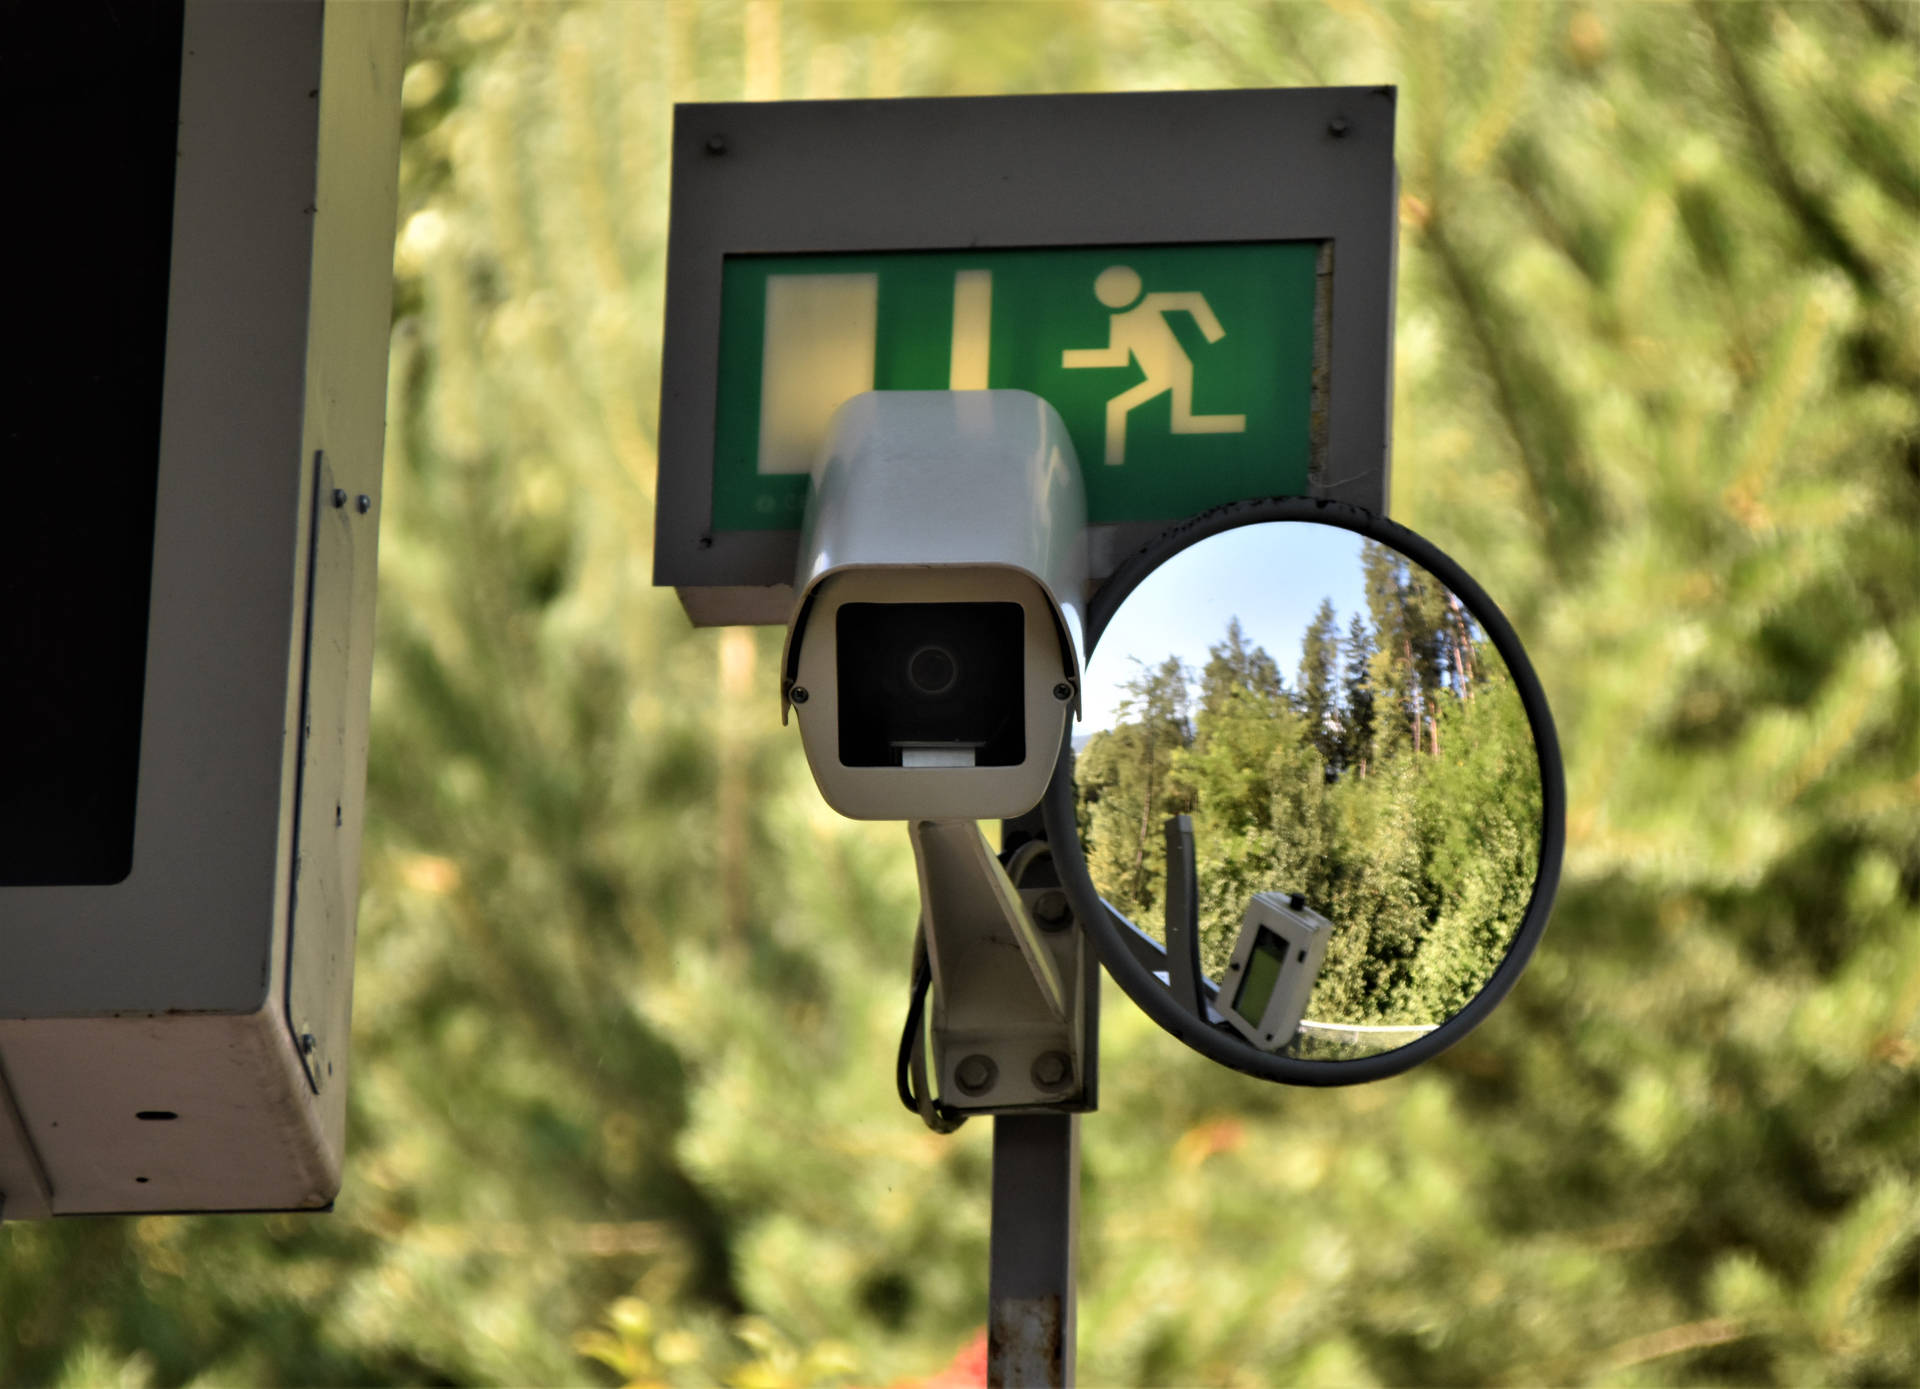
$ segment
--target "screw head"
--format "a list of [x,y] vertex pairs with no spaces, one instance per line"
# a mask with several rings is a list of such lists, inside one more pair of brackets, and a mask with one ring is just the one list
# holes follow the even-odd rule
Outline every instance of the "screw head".
[[1032,914],[1043,929],[1051,931],[1060,930],[1072,921],[1072,912],[1064,891],[1057,889],[1049,889],[1037,895],[1032,907]]
[[347,499],[347,494],[344,489],[336,488],[331,491],[332,504],[336,509],[345,507]]
[[955,1075],[956,1082],[961,1090],[968,1095],[977,1096],[991,1089],[997,1078],[997,1066],[991,1058],[981,1054],[973,1054],[962,1059],[956,1068]]
[[1065,1087],[1072,1078],[1072,1061],[1066,1053],[1056,1050],[1043,1053],[1033,1061],[1030,1077],[1036,1087],[1043,1090],[1057,1090]]
[[359,494],[356,499],[356,508],[359,513],[364,515],[370,511],[372,506],[372,498],[366,494]]
[[716,133],[709,136],[705,142],[705,151],[711,155],[724,155],[729,149],[727,138],[724,134]]
[[1348,134],[1352,126],[1344,115],[1336,115],[1328,122],[1327,131],[1333,138],[1341,138]]
[[1066,702],[1073,698],[1073,688],[1071,684],[1063,681],[1055,684],[1052,691],[1053,696],[1057,701]]
[[789,696],[791,703],[798,705],[807,703],[811,695],[806,687],[795,685],[790,689]]

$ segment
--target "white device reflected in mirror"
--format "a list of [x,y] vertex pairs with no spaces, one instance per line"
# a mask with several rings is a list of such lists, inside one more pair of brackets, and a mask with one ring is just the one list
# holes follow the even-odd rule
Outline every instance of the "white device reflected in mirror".
[[1302,894],[1256,893],[1248,908],[1220,990],[1218,1010],[1225,1020],[1263,1050],[1278,1051],[1290,1045],[1297,1035],[1324,961],[1333,924],[1306,907]]

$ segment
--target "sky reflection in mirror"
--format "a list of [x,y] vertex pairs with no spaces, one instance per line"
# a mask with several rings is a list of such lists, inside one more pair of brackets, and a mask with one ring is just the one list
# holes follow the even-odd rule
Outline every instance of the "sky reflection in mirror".
[[1287,669],[1299,655],[1299,636],[1309,626],[1323,597],[1333,602],[1343,624],[1352,613],[1365,611],[1364,582],[1360,562],[1362,536],[1337,526],[1302,523],[1268,523],[1241,527],[1207,538],[1172,557],[1130,594],[1101,637],[1088,664],[1082,723],[1076,726],[1076,738],[1112,726],[1135,659],[1157,663],[1172,654],[1197,671],[1203,667],[1231,617],[1238,617],[1245,631],[1256,633]]

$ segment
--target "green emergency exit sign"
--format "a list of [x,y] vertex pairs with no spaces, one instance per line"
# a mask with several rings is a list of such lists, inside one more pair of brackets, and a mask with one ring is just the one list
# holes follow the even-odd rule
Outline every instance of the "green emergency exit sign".
[[784,530],[800,525],[814,458],[834,409],[851,396],[873,389],[1022,389],[1038,394],[1058,410],[1079,452],[1091,524],[1176,518],[1248,496],[1306,494],[1314,440],[1321,242],[1294,242],[726,257],[723,267],[711,519],[715,531]]

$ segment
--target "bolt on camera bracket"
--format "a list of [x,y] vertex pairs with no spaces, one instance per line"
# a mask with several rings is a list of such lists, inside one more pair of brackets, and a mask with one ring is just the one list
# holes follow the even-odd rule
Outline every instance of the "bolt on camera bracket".
[[1048,854],[1041,840],[1014,852],[1004,867],[973,820],[916,820],[909,823],[923,903],[921,923],[932,973],[932,1058],[941,1102],[947,1109],[970,1114],[1082,1112],[1093,1108],[1088,1073],[1092,960],[1068,903],[1049,873],[1035,871]]

